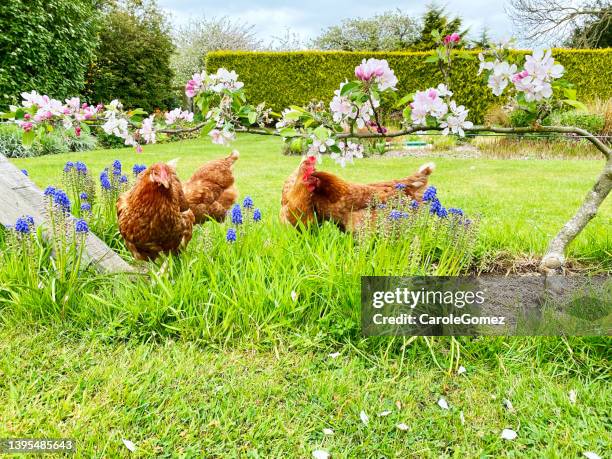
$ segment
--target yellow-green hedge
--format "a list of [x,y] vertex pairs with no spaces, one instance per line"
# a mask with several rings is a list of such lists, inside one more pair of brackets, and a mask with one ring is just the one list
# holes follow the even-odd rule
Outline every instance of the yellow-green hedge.
[[[235,70],[244,84],[250,103],[265,102],[278,112],[290,105],[304,105],[313,99],[329,101],[342,80],[354,78],[354,68],[365,58],[374,57],[387,59],[399,80],[398,88],[400,97],[412,91],[438,85],[442,81],[436,65],[424,62],[429,52],[326,52],[316,51],[294,52],[259,52],[221,51],[208,54],[206,60],[207,71],[213,72],[222,67]],[[587,99],[597,96],[605,98],[612,97],[612,48],[598,50],[575,50],[555,49],[552,54],[566,69],[565,78],[577,85],[579,99]],[[471,110],[470,119],[480,123],[488,107],[499,99],[492,95],[481,75],[477,77],[478,65],[477,52],[472,52],[474,59],[456,59],[453,71],[453,88],[456,100]],[[513,51],[510,60],[521,63],[527,51]]]

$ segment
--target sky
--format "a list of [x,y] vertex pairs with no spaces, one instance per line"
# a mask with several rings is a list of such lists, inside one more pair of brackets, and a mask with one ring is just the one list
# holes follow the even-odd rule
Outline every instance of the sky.
[[[240,0],[231,2],[202,0],[158,0],[159,5],[170,15],[174,23],[183,24],[196,17],[227,17],[237,21],[254,25],[254,30],[264,43],[268,43],[276,37],[285,36],[288,29],[299,36],[303,43],[315,37],[326,27],[340,23],[343,18],[370,17],[378,13],[399,8],[403,11],[413,14],[417,17],[421,16],[428,1],[395,1],[379,0],[372,2],[308,0],[288,2],[272,0]],[[478,35],[484,25],[488,28],[490,36],[495,39],[511,38],[511,23],[504,10],[504,0],[447,0],[438,4],[446,5],[446,11],[452,15],[460,15],[464,21],[464,25],[470,27],[472,37]]]

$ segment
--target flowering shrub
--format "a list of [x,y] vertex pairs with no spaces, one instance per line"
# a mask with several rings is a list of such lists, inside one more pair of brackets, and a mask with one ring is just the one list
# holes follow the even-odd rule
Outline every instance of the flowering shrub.
[[[388,131],[381,121],[380,108],[383,101],[396,99],[398,79],[385,59],[368,58],[355,68],[355,79],[341,83],[328,107],[310,106],[306,108],[292,106],[284,110],[274,132],[265,128],[272,120],[271,111],[262,104],[255,107],[247,103],[243,85],[235,71],[219,68],[215,73],[197,72],[186,84],[185,93],[199,110],[201,122],[192,129],[200,129],[203,135],[209,135],[213,143],[225,145],[234,140],[237,131],[248,130],[280,135],[290,143],[300,137],[302,149],[310,154],[330,153],[332,158],[343,166],[363,156],[363,146],[347,138],[363,136],[363,131],[356,135],[355,128],[377,136],[387,135]],[[80,135],[82,127],[94,121],[102,122],[104,132],[120,138],[140,152],[142,143],[156,143],[158,133],[180,133],[186,125],[194,121],[194,113],[177,108],[166,113],[159,120],[140,109],[125,112],[120,101],[114,100],[105,105],[81,104],[79,98],[66,99],[64,103],[34,92],[22,93],[23,103],[3,117],[12,118],[22,128],[24,143],[31,143],[35,135],[42,135],[50,127],[60,123],[64,128],[73,128],[76,135]],[[479,73],[485,73],[489,87],[499,97],[511,83],[519,107],[532,114],[534,121],[550,111],[542,108],[559,100],[577,107],[575,92],[569,84],[560,79],[564,70],[552,57],[550,51],[537,51],[526,57],[523,70],[507,62],[508,46],[503,44],[479,55],[480,64]],[[469,110],[453,99],[451,68],[453,57],[468,59],[472,56],[460,51],[455,56],[450,52],[462,41],[461,36],[455,33],[443,37],[434,32],[439,46],[427,60],[438,64],[444,80],[435,87],[416,91],[399,99],[395,107],[403,107],[403,127],[413,130],[433,128],[441,130],[444,135],[453,134],[461,136],[475,127],[468,119]],[[102,180],[104,190],[113,187],[108,173]],[[559,99],[560,91],[565,99]]]

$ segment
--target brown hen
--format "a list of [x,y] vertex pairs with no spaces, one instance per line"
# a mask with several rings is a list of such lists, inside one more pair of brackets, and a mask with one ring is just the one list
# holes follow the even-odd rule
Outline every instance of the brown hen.
[[186,200],[179,180],[173,167],[163,163],[156,163],[140,174],[136,184],[128,191],[120,196],[117,202],[117,210],[119,230],[126,242],[128,248],[137,260],[155,260],[160,253],[175,253],[188,244],[191,239],[193,226],[195,218]]
[[202,223],[210,219],[222,221],[229,209],[234,203],[238,195],[238,191],[234,185],[234,178],[232,168],[239,155],[237,151],[233,151],[228,157],[208,162],[201,166],[183,186],[186,199],[194,214],[196,223]]
[[[409,198],[421,202],[429,178],[435,167],[432,163],[423,165],[416,173],[404,178],[369,184],[359,184],[348,182],[331,173],[315,170],[315,157],[308,157],[303,161],[298,169],[285,183],[282,201],[281,220],[296,226],[299,222],[306,223],[316,220],[320,222],[328,220],[336,223],[341,229],[351,231],[358,225],[362,223],[367,212],[374,202],[383,203],[398,193],[403,193]],[[397,187],[398,183],[405,186],[400,191]]]

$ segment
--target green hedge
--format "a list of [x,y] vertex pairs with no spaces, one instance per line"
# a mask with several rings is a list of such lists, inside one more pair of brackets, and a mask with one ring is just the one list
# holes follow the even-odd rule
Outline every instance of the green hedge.
[[[342,80],[354,78],[354,68],[365,58],[374,57],[387,59],[399,80],[398,90],[401,96],[419,89],[435,86],[442,81],[436,65],[424,62],[429,52],[331,52],[314,51],[298,52],[262,52],[221,51],[207,53],[206,68],[212,72],[221,67],[235,70],[244,84],[250,103],[265,102],[277,111],[293,104],[304,105],[313,99],[329,101]],[[552,54],[566,69],[565,77],[576,85],[579,99],[587,99],[597,96],[604,98],[612,97],[612,48],[599,50],[575,50],[555,49]],[[473,51],[474,59],[456,59],[453,74],[455,99],[471,110],[470,119],[481,123],[488,107],[500,99],[492,95],[482,76],[477,76],[478,66],[477,51]],[[510,61],[521,62],[528,51],[513,51]]]

